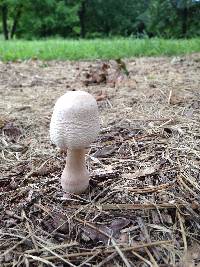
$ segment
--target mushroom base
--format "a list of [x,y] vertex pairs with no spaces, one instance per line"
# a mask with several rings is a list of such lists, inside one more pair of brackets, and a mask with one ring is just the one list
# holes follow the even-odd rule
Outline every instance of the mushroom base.
[[85,158],[85,150],[83,149],[68,149],[67,153],[66,164],[61,177],[61,185],[65,192],[78,194],[81,193],[86,190],[89,184],[89,174],[86,167]]

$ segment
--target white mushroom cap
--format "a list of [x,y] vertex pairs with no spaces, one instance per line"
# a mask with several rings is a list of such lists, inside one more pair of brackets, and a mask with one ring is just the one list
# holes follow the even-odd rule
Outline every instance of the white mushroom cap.
[[69,91],[58,99],[55,105],[52,116],[50,126],[50,137],[52,142],[60,148],[65,150],[66,148],[75,149],[86,148],[96,139],[100,129],[99,117],[97,103],[94,97],[88,93],[83,91]]

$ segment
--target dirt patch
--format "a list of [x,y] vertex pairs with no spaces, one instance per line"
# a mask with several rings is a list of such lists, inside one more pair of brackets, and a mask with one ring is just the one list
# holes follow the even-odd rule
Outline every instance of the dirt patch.
[[[31,61],[0,63],[0,168],[1,172],[0,183],[0,236],[1,266],[40,266],[63,266],[196,266],[200,260],[199,250],[200,210],[199,184],[200,152],[200,53],[185,57],[167,58],[140,58],[121,61],[49,62]],[[87,162],[91,175],[90,187],[87,192],[79,196],[72,195],[65,200],[60,184],[59,178],[65,162],[65,155],[61,154],[49,141],[49,124],[53,107],[57,98],[68,90],[80,90],[87,90],[97,98],[101,117],[101,132],[97,141],[92,145],[87,157]]]

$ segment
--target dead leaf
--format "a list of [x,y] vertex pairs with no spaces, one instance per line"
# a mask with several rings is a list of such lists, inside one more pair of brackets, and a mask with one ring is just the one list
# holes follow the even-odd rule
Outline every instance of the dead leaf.
[[132,174],[132,178],[135,178],[133,179],[140,177],[147,176],[145,175],[150,175],[156,172],[157,170],[157,168],[153,167],[146,167],[148,168],[138,170],[134,173]]
[[103,70],[101,71],[105,71],[110,68],[110,65],[104,62],[102,65],[101,69]]
[[7,147],[5,148],[8,149],[13,152],[19,152],[24,153],[28,150],[28,146],[23,145],[19,144],[11,144]]
[[112,145],[108,145],[110,146],[106,146],[101,149],[97,150],[93,155],[93,157],[97,158],[100,157],[106,157],[112,154],[116,149],[116,147]]
[[53,225],[54,231],[56,228],[56,231],[67,234],[69,233],[69,226],[66,216],[61,214],[62,213],[57,212],[53,212],[51,215],[52,218],[48,221],[51,226],[48,227],[51,229]]
[[[102,242],[106,244],[108,241],[108,236],[107,238],[106,234],[111,236],[112,232],[113,231],[106,226],[102,225],[99,226],[94,226],[98,229],[96,230],[88,226],[85,226],[81,227],[82,232],[83,230],[82,238],[87,241],[92,240],[94,242]],[[104,234],[100,232],[101,231],[105,233],[105,236]],[[99,229],[100,231],[98,231]]]
[[81,82],[83,82],[85,86],[99,84],[105,84],[107,82],[108,74],[107,70],[109,67],[110,66],[106,63],[103,63],[99,69],[99,67],[95,68],[94,68],[91,66],[92,69],[89,69],[89,71],[85,73],[85,79]]
[[112,229],[113,236],[119,236],[120,232],[122,229],[130,224],[130,220],[125,218],[116,218],[118,219],[114,219],[111,223],[109,227],[110,228]]
[[156,230],[163,232],[170,233],[171,235],[172,231],[171,230],[161,225],[149,224],[148,225],[148,226]]
[[21,135],[22,132],[21,131],[18,126],[14,125],[14,123],[12,122],[8,122],[3,128],[4,134],[6,135],[12,139],[14,139],[14,140]]
[[107,94],[104,92],[100,91],[99,94],[98,93],[95,97],[96,101],[101,101],[106,99],[107,98]]
[[[107,237],[109,236],[113,236],[111,237],[116,238],[120,237],[120,231],[130,223],[130,220],[129,220],[125,218],[118,218],[114,220],[108,225],[94,225],[96,229],[93,228],[88,226],[81,227],[81,229],[83,232],[82,238],[86,241],[93,240],[91,241],[102,242],[106,244],[107,244],[109,238]],[[102,233],[100,232],[104,232],[105,234],[105,235]]]

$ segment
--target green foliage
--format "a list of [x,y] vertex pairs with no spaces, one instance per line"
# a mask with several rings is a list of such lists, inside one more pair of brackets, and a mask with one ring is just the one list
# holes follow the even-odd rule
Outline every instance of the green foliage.
[[0,0],[0,32],[4,32],[5,36],[7,31],[11,39],[14,35],[18,38],[34,39],[59,36],[62,37],[79,37],[79,36],[91,38],[98,37],[124,36],[125,37],[131,36],[142,37],[155,37],[155,36],[167,38],[194,37],[200,35],[200,1],[196,0],[110,0],[25,0]]
[[29,0],[29,4],[28,11],[24,13],[21,19],[19,29],[17,33],[18,37],[31,39],[32,38],[38,38],[52,36],[60,36],[64,37],[76,35],[77,33],[77,28],[79,25],[78,17],[77,15],[78,5],[70,4],[70,1],[56,0],[42,0],[44,1],[36,0]]
[[119,1],[111,0],[106,1],[102,0],[91,0],[88,5],[87,14],[86,13],[87,23],[87,27],[89,34],[96,32],[100,33],[107,36],[118,35],[126,36],[135,35],[136,33],[141,31],[140,27],[141,21],[139,18],[145,11],[148,5],[148,1],[146,0],[136,1],[138,0],[117,0]]
[[147,31],[152,33],[153,35],[162,36],[167,38],[174,37],[191,37],[200,35],[200,1],[184,0],[155,0],[150,2],[151,3],[148,9],[148,15],[150,19],[147,25]]

